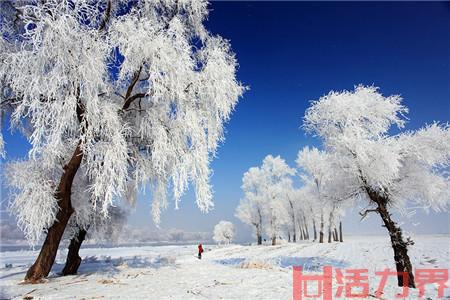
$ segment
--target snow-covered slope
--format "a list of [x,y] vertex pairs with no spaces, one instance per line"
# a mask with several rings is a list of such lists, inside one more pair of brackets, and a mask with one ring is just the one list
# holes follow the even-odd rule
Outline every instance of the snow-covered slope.
[[[25,285],[20,284],[29,265],[37,255],[37,251],[5,252],[0,254],[1,262],[0,278],[1,282],[1,298],[13,298],[34,297],[34,299],[92,299],[107,298],[140,299],[292,299],[292,265],[301,265],[310,272],[322,272],[321,266],[328,265],[334,268],[350,269],[367,268],[369,272],[370,294],[369,298],[373,299],[379,280],[375,273],[386,268],[394,269],[392,250],[386,237],[348,237],[344,243],[321,244],[306,242],[273,246],[245,246],[235,245],[219,248],[215,246],[205,246],[205,251],[202,261],[195,258],[197,245],[187,246],[173,246],[82,249],[81,254],[85,258],[77,275],[64,277],[57,276],[63,265],[65,252],[59,255],[51,276],[45,284]],[[415,245],[410,248],[410,255],[415,268],[450,268],[450,236],[417,236]],[[393,299],[394,293],[401,291],[395,287],[396,279],[391,277],[382,299]],[[427,288],[426,296],[436,300],[437,287],[432,285]],[[411,290],[409,299],[417,299],[417,290]],[[5,264],[12,264],[11,268],[5,268]],[[450,295],[448,288],[444,294]]]

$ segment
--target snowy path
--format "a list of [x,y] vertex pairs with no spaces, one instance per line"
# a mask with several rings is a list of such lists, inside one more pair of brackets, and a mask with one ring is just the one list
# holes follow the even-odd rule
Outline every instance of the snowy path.
[[[58,263],[46,283],[34,285],[20,285],[28,266],[36,256],[35,251],[9,252],[0,253],[1,264],[0,275],[1,285],[0,298],[12,298],[21,299],[27,296],[36,299],[104,299],[112,298],[131,299],[292,299],[292,265],[302,265],[304,269],[321,272],[321,266],[330,265],[334,268],[369,268],[370,293],[374,294],[379,278],[374,276],[375,271],[382,271],[385,267],[394,268],[391,248],[386,237],[352,237],[341,243],[324,244],[310,243],[287,244],[275,246],[240,246],[236,245],[220,248],[207,246],[202,261],[195,257],[196,246],[172,246],[82,249],[81,255],[89,258],[84,260],[77,276],[58,277],[55,273],[61,270],[64,259],[64,253],[58,256]],[[418,268],[450,268],[450,236],[418,236],[410,252],[414,266]],[[385,296],[399,291],[395,286],[394,277],[385,290]],[[435,287],[431,286],[428,291],[431,298],[436,299],[437,292]],[[13,263],[13,268],[4,268],[7,263]],[[409,299],[417,299],[415,290]],[[448,288],[445,295],[450,296]]]

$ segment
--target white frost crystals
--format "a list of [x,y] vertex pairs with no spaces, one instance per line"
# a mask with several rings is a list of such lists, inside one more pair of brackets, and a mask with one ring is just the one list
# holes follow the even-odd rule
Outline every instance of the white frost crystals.
[[13,162],[9,164],[5,176],[8,180],[12,199],[10,210],[16,215],[19,227],[24,233],[30,244],[35,245],[39,240],[42,233],[42,229],[50,227],[54,222],[58,208],[54,195],[53,176],[44,169],[39,161],[30,160],[24,161]]
[[401,129],[405,123],[404,115],[408,110],[401,102],[402,98],[398,95],[385,97],[374,87],[357,86],[354,91],[332,92],[313,102],[306,112],[304,122],[305,129],[321,138],[336,167],[333,172],[339,172],[339,176],[333,177],[344,181],[338,184],[333,184],[333,194],[367,198],[366,188],[373,190],[389,199],[389,204],[398,208],[404,208],[408,201],[428,209],[440,210],[447,206],[450,196],[449,176],[446,170],[450,163],[450,129],[448,124],[434,123],[416,131],[403,132],[392,136],[389,131],[394,124]]
[[[85,205],[107,217],[109,208],[125,196],[137,193],[138,188],[147,185],[152,187],[154,221],[159,222],[161,209],[167,208],[166,193],[170,185],[177,203],[191,182],[195,188],[198,206],[203,212],[213,207],[210,180],[210,162],[223,138],[223,127],[245,89],[236,79],[237,62],[227,41],[208,32],[203,24],[207,11],[207,1],[136,1],[131,9],[119,1],[61,1],[51,0],[31,5],[21,1],[13,8],[21,12],[18,20],[3,18],[2,37],[0,44],[0,80],[2,111],[11,114],[11,126],[23,129],[32,146],[28,160],[20,164],[30,164],[29,170],[38,160],[44,173],[59,174],[79,143],[83,158],[79,171],[88,177],[88,186],[85,192]],[[20,221],[37,222],[32,230],[26,229],[27,237],[34,241],[54,221],[56,204],[54,195],[59,179],[56,175],[44,184],[37,177],[28,181],[19,180],[22,173],[11,167],[9,174],[16,190],[12,206]],[[49,209],[37,210],[38,203]]]
[[260,167],[251,167],[244,175],[242,188],[245,196],[240,202],[235,213],[236,217],[246,224],[254,226],[256,236],[260,242],[261,236],[265,232],[274,242],[290,219],[289,214],[290,208],[288,203],[294,200],[294,191],[291,177],[296,174],[296,170],[288,166],[284,159],[279,156],[266,155]]

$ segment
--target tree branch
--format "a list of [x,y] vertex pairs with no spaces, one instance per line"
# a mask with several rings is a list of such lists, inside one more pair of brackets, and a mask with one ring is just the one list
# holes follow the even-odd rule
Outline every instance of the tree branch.
[[123,111],[124,110],[128,109],[132,102],[137,99],[140,98],[142,98],[146,96],[146,94],[144,93],[138,93],[128,98],[125,103],[123,107]]
[[82,124],[84,118],[85,108],[84,104],[81,102],[80,95],[80,88],[77,88],[77,95],[76,93],[77,103],[76,111],[78,122],[79,120],[79,124]]
[[130,97],[133,90],[136,84],[139,80],[139,78],[142,68],[142,66],[141,65],[136,73],[135,71],[135,73],[130,84],[127,89],[127,91],[125,97],[126,100]]
[[360,214],[362,218],[361,217],[361,221],[366,217],[368,213],[373,212],[377,212],[377,213],[379,212],[378,208],[376,209],[368,209],[362,212],[359,212],[359,214]]
[[131,95],[135,86],[139,80],[140,74],[142,70],[142,64],[134,75],[130,84],[127,89],[127,91],[124,97],[123,98],[125,99],[124,104],[122,108],[122,110],[124,110],[128,109],[132,102],[136,99],[145,97],[145,93],[138,93],[132,96],[133,95]]
[[105,13],[105,15],[101,22],[99,27],[99,31],[103,31],[103,30],[108,22],[110,18],[111,12],[111,1],[108,1]]

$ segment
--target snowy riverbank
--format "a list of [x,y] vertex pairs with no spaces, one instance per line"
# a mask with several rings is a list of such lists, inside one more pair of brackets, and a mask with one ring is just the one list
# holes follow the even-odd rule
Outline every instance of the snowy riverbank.
[[[99,248],[82,249],[81,254],[84,259],[77,276],[58,277],[57,273],[62,267],[65,257],[65,252],[59,254],[51,275],[46,283],[34,285],[20,285],[27,269],[37,255],[37,251],[13,251],[0,253],[1,265],[0,273],[1,285],[1,298],[12,298],[21,299],[27,296],[36,299],[95,299],[106,298],[141,299],[290,299],[292,295],[292,265],[300,265],[311,272],[321,272],[321,266],[327,265],[345,270],[367,268],[369,275],[370,295],[374,294],[380,278],[374,274],[387,268],[394,269],[393,256],[387,237],[370,236],[366,237],[348,237],[344,243],[321,244],[306,242],[273,246],[245,246],[233,245],[225,247],[206,246],[203,260],[196,259],[196,245]],[[414,237],[416,244],[410,248],[411,258],[415,268],[430,269],[450,267],[450,237],[442,235]],[[395,287],[395,278],[390,278],[384,293],[384,299],[391,299],[395,293],[401,291]],[[427,296],[433,299],[437,298],[437,287],[431,284],[427,289]],[[417,299],[417,290],[411,290],[409,299]],[[11,268],[5,268],[5,264],[12,264]],[[450,296],[448,288],[444,294]]]

